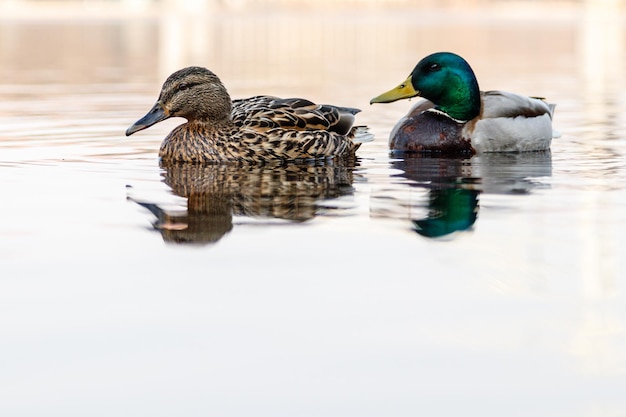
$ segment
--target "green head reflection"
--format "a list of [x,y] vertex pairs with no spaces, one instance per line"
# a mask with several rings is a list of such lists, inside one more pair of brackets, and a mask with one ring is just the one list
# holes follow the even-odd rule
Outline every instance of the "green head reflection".
[[414,220],[412,221],[416,232],[425,237],[441,237],[459,231],[469,230],[476,221],[478,211],[479,191],[475,190],[459,188],[430,189],[429,203],[428,208],[429,212],[426,218]]

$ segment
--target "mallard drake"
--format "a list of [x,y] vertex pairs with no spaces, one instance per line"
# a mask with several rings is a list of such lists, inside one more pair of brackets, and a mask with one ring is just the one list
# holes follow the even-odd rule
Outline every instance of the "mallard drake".
[[291,161],[353,156],[361,143],[373,139],[365,127],[353,127],[355,115],[360,109],[315,104],[308,100],[297,98],[283,99],[267,96],[260,96],[232,101],[226,89],[218,77],[206,68],[193,66],[182,69],[169,76],[163,85],[157,102],[147,114],[127,129],[127,136],[174,116],[186,118],[187,122],[175,128],[164,140],[160,148],[159,155],[163,161],[200,162],[265,162],[275,160]]
[[370,103],[386,103],[417,96],[427,99],[418,103],[396,125],[391,132],[389,146],[392,151],[421,152],[464,153],[541,151],[549,149],[553,138],[552,117],[555,106],[547,103],[542,99],[523,96],[503,91],[480,91],[475,75],[469,64],[461,56],[448,52],[438,52],[423,58],[405,81],[395,88],[372,99]]

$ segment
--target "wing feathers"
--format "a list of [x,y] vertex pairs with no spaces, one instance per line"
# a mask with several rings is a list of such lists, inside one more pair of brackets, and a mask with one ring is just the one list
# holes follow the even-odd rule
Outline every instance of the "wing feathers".
[[263,131],[276,128],[299,130],[320,130],[334,132],[344,136],[349,133],[354,123],[354,115],[361,110],[355,108],[341,107],[329,105],[318,105],[308,100],[300,98],[290,98],[284,99],[268,96],[257,96],[247,99],[233,100],[232,121],[238,126]]
[[546,114],[552,115],[552,111],[550,105],[541,99],[529,97],[502,91],[486,91],[482,93],[483,107],[482,118],[515,117],[520,116],[529,117],[537,117]]

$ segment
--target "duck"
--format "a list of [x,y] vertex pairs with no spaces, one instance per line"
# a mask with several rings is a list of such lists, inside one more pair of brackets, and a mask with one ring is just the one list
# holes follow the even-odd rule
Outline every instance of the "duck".
[[407,115],[400,119],[390,133],[389,146],[392,153],[411,152],[416,153],[467,154],[471,155],[492,152],[521,152],[549,150],[553,137],[558,137],[558,133],[552,130],[552,121],[555,105],[547,103],[543,98],[525,96],[503,91],[480,91],[477,79],[469,63],[463,57],[451,52],[436,52],[421,59],[406,80],[394,88],[372,99],[369,104],[386,103],[418,96],[423,98],[411,108]]
[[298,98],[281,99],[277,97],[261,95],[243,99],[232,100],[227,90],[217,75],[204,67],[190,66],[174,72],[164,82],[157,101],[147,114],[130,126],[125,133],[129,136],[171,117],[182,117],[188,121],[173,129],[162,142],[158,156],[165,162],[214,163],[263,163],[271,161],[296,161],[354,157],[356,151],[362,143],[374,139],[365,126],[354,126],[355,116],[360,110],[355,108],[316,104],[306,99]]

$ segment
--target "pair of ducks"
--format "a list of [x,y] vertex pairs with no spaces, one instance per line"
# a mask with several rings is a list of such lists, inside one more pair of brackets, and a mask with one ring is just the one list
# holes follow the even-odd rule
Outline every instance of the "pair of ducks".
[[[353,157],[360,144],[373,139],[366,128],[353,125],[359,109],[316,104],[301,98],[282,99],[269,96],[258,96],[233,101],[217,76],[206,68],[188,67],[173,73],[164,83],[157,102],[145,116],[128,128],[127,136],[171,117],[184,117],[188,122],[175,128],[163,141],[158,155],[165,162],[240,162],[261,163],[275,160],[286,161]],[[551,120],[554,106],[539,99],[498,91],[481,92],[472,68],[461,56],[448,52],[438,52],[423,58],[405,81],[395,88],[372,99],[370,103],[386,103],[418,96],[426,99],[416,104],[406,116],[399,121],[390,134],[390,147],[392,151],[472,155],[483,152],[515,152],[548,150],[553,136]]]

